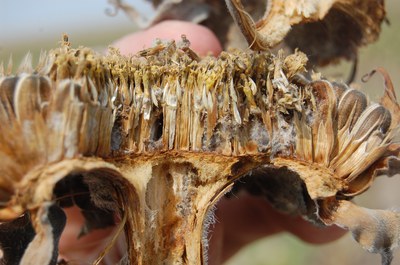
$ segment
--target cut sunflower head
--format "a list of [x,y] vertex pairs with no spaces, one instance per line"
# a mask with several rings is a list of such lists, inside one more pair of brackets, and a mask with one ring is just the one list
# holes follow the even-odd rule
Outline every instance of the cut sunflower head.
[[[318,78],[309,81],[302,76],[307,59],[301,51],[290,55],[238,51],[224,52],[217,58],[211,57],[200,59],[187,47],[179,47],[174,42],[160,43],[131,57],[124,57],[112,48],[107,56],[100,55],[87,48],[72,49],[66,36],[61,47],[42,55],[35,70],[27,59],[15,75],[3,69],[0,74],[0,153],[3,160],[0,164],[1,220],[31,219],[35,237],[24,240],[18,232],[15,240],[20,240],[27,249],[21,258],[41,263],[54,261],[54,255],[31,255],[37,246],[57,243],[66,217],[52,206],[68,207],[75,203],[83,210],[86,221],[81,234],[114,224],[116,214],[119,221],[117,232],[125,232],[127,247],[124,259],[132,264],[206,264],[206,240],[204,221],[211,206],[242,176],[250,174],[266,179],[276,176],[291,175],[299,181],[293,182],[286,178],[277,179],[287,190],[296,191],[293,197],[275,193],[276,206],[280,209],[299,214],[316,223],[328,225],[336,224],[352,231],[355,238],[367,250],[383,254],[383,264],[390,264],[392,250],[398,245],[400,217],[397,212],[365,209],[353,204],[350,199],[368,189],[376,176],[385,174],[390,176],[399,173],[399,146],[394,140],[398,129],[400,109],[390,80],[382,69],[378,69],[385,77],[385,93],[379,103],[370,103],[361,91]],[[10,242],[1,239],[0,245],[4,251]],[[99,262],[110,248],[106,248],[95,262]],[[292,189],[299,183],[302,189]]]

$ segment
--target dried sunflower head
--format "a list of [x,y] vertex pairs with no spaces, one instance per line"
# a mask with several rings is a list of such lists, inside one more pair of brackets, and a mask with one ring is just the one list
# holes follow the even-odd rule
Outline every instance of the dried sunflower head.
[[[238,25],[250,48],[256,50],[266,50],[283,43],[293,51],[298,48],[309,56],[310,66],[323,65],[339,61],[337,59],[357,60],[358,48],[374,42],[379,36],[381,29],[381,25],[386,16],[384,0],[289,0],[285,1],[273,0],[262,1],[256,0],[241,1],[237,0],[216,1],[208,0],[193,0],[189,1],[175,0],[145,1],[141,2],[152,2],[153,15],[138,12],[139,2],[130,4],[123,0],[109,0],[110,4],[114,6],[116,10],[123,10],[139,27],[144,28],[163,20],[170,19],[184,20],[203,24],[214,31],[225,47],[237,46],[236,28]],[[233,17],[227,16],[226,5]]]
[[[285,189],[279,192],[264,185],[276,208],[298,214],[311,221],[326,225],[337,224],[352,231],[357,241],[369,251],[382,253],[384,265],[390,263],[392,250],[398,245],[398,212],[364,209],[353,204],[350,199],[369,188],[376,176],[384,174],[391,175],[398,173],[399,145],[393,141],[399,125],[399,108],[392,85],[386,75],[385,93],[380,103],[370,103],[362,92],[342,85],[319,79],[308,81],[300,76],[308,59],[300,51],[290,55],[238,51],[224,52],[217,58],[211,57],[200,59],[187,47],[177,47],[174,42],[160,43],[131,57],[123,57],[113,48],[106,57],[86,48],[73,49],[66,38],[61,47],[42,55],[35,70],[27,60],[15,75],[2,70],[0,74],[0,153],[3,160],[0,164],[1,220],[8,221],[29,214],[35,233],[34,239],[23,239],[17,232],[16,240],[22,240],[27,247],[21,259],[43,264],[52,262],[54,255],[31,255],[37,246],[55,245],[62,230],[62,214],[52,206],[67,207],[75,203],[86,212],[82,234],[114,223],[113,215],[119,215],[118,232],[124,232],[127,244],[125,259],[126,264],[206,264],[206,243],[204,220],[210,207],[230,188],[235,180],[250,173],[265,180],[283,175],[292,177],[276,179]],[[0,240],[1,249],[6,252],[8,241]],[[100,262],[108,247],[95,262]],[[53,215],[60,223],[51,222]]]

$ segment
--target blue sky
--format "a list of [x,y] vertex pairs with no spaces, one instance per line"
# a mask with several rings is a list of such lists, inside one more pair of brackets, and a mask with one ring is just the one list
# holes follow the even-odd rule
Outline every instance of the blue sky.
[[[69,34],[80,33],[84,33],[89,28],[100,30],[109,30],[116,27],[134,27],[134,25],[123,12],[119,12],[117,16],[111,17],[106,14],[106,10],[113,7],[105,0],[0,0],[0,45],[4,47],[25,41],[29,41],[35,39],[46,39],[55,34],[60,35],[60,32],[65,32]],[[127,2],[138,4],[139,0],[128,0]],[[138,8],[145,8],[141,4]]]

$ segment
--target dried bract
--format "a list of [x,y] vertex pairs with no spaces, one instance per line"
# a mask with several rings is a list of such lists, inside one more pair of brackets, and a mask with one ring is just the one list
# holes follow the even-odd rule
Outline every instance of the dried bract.
[[316,1],[312,0],[300,1],[296,0],[284,1],[267,1],[267,8],[263,17],[259,21],[254,22],[239,0],[227,0],[226,2],[232,15],[246,38],[251,48],[257,50],[265,50],[275,46],[284,40],[292,49],[297,48],[306,53],[313,56],[309,57],[318,64],[328,63],[336,58],[354,59],[357,53],[357,49],[360,45],[364,45],[376,40],[380,32],[380,26],[385,16],[384,1],[376,1],[345,0],[325,1]]

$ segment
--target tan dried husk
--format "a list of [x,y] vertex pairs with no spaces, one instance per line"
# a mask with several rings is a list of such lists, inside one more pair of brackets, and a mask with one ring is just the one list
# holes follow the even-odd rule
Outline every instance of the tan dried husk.
[[[393,87],[386,74],[385,93],[380,103],[370,103],[362,92],[321,79],[308,81],[302,77],[307,58],[301,51],[285,56],[282,52],[275,56],[267,52],[223,52],[218,58],[210,57],[200,59],[185,46],[181,49],[173,42],[160,43],[131,57],[123,57],[113,48],[106,57],[83,47],[74,50],[65,38],[60,48],[42,54],[37,67],[33,69],[28,55],[15,76],[0,66],[0,158],[1,221],[12,220],[27,211],[34,217],[47,214],[47,203],[57,202],[57,184],[78,173],[89,188],[91,201],[97,208],[114,212],[120,216],[119,230],[124,231],[127,242],[127,260],[132,264],[206,264],[204,222],[208,209],[233,185],[233,181],[252,172],[256,175],[269,170],[283,170],[305,184],[307,199],[304,206],[290,211],[309,220],[327,225],[336,224],[352,231],[357,241],[368,250],[383,255],[383,264],[390,264],[393,249],[399,244],[399,216],[398,212],[363,209],[348,200],[369,188],[376,176],[383,174],[393,175],[399,172],[399,145],[393,141],[398,129],[400,113]],[[38,218],[32,218],[37,233],[35,243],[49,244],[48,227]],[[27,250],[23,259],[32,262],[44,262]],[[304,200],[302,193],[292,200]],[[88,223],[88,232],[97,224]],[[95,263],[107,253],[106,249]]]
[[[214,1],[210,0],[168,0],[156,1],[142,0],[142,2],[152,2],[154,13],[153,17],[135,10],[136,2],[131,6],[122,0],[108,0],[117,10],[121,9],[140,27],[144,28],[163,20],[170,19],[185,20],[203,24],[214,31],[225,47],[237,46],[236,25],[238,25],[246,40],[249,47],[254,50],[266,50],[275,47],[282,42],[293,51],[298,48],[309,56],[310,65],[325,65],[339,60],[337,59],[357,60],[358,48],[377,40],[381,29],[381,25],[385,18],[384,0],[288,0],[284,1],[274,0],[246,0],[244,5],[241,0]],[[227,10],[226,5],[234,19],[227,15]]]

